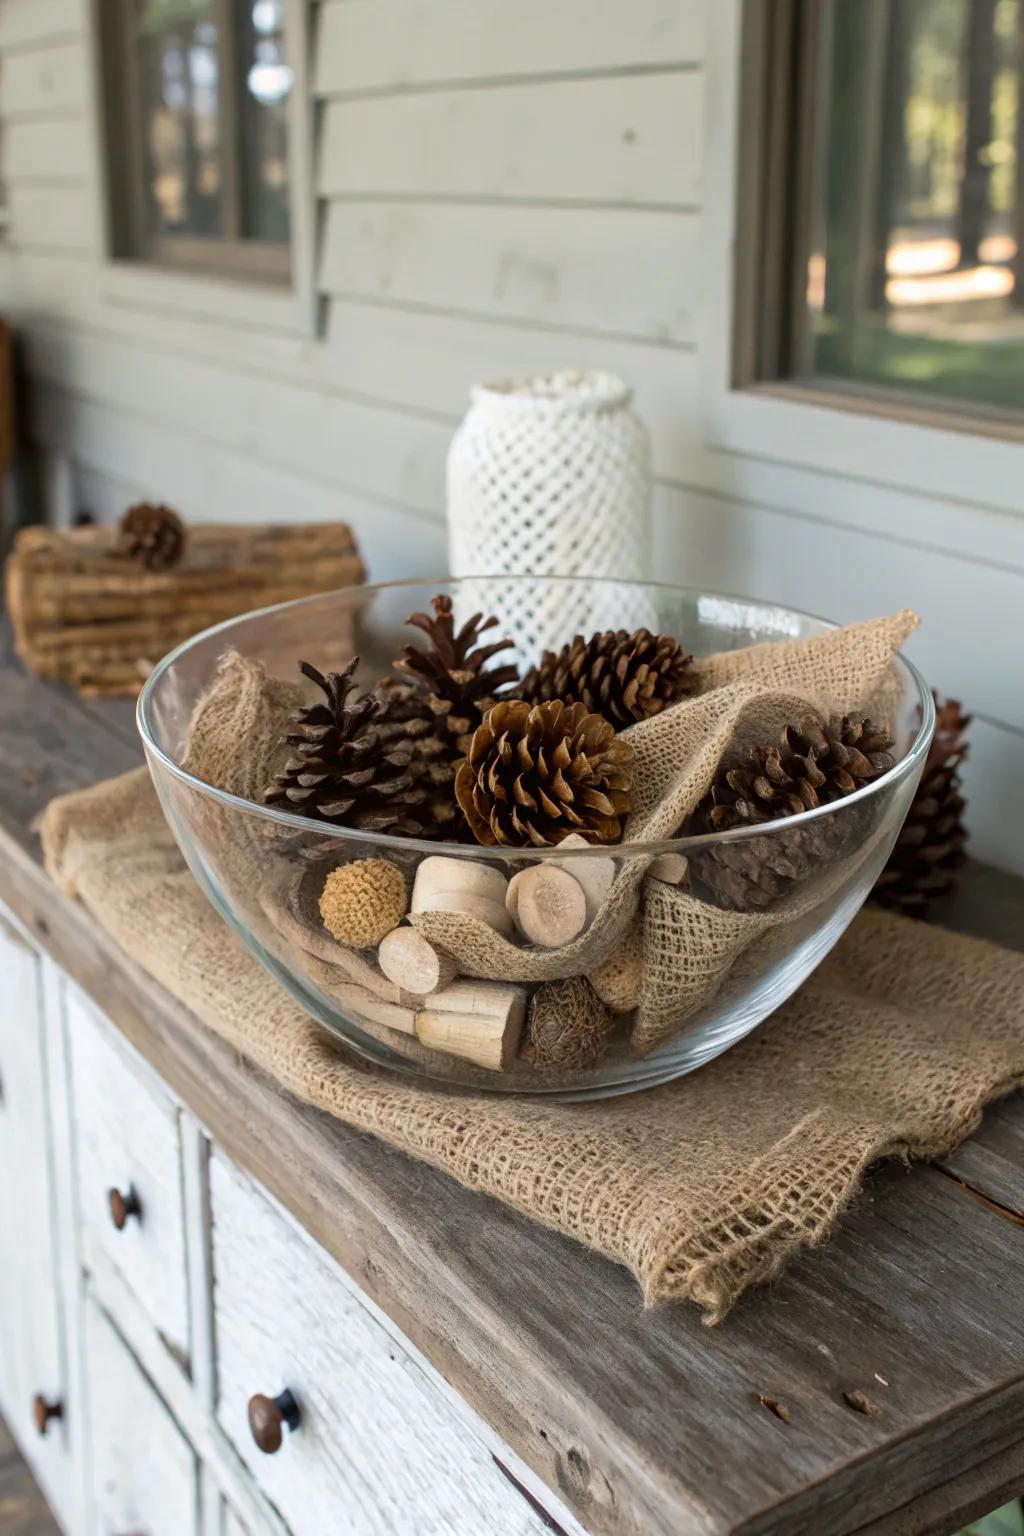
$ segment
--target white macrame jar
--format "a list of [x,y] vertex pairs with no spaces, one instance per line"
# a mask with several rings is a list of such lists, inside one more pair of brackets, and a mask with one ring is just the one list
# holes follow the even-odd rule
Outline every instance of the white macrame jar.
[[[631,409],[631,390],[611,373],[564,371],[522,380],[482,385],[472,390],[472,403],[451,444],[446,468],[450,567],[453,576],[546,575],[640,579],[648,576],[650,475],[648,431]],[[576,631],[619,626],[615,593],[582,581],[540,597],[530,584],[481,584],[474,598],[485,611],[494,612],[516,640],[521,663],[534,659],[543,649],[559,646]]]

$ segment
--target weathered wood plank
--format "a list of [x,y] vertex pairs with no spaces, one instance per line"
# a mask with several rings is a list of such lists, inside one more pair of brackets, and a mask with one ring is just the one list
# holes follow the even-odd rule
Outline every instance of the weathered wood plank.
[[[238,1061],[118,954],[81,909],[54,894],[31,855],[24,819],[33,809],[19,790],[13,814],[0,790],[0,821],[8,828],[0,893],[210,1128],[227,1153],[281,1199],[471,1402],[597,1533],[741,1532],[945,1532],[953,1510],[977,1508],[988,1484],[976,1482],[989,1462],[994,1503],[1008,1478],[1024,1475],[1024,1344],[1020,1336],[1020,1228],[935,1169],[881,1168],[833,1241],[797,1262],[772,1289],[747,1298],[723,1327],[711,1333],[682,1306],[643,1314],[625,1272],[372,1140],[292,1104]],[[37,706],[19,728],[23,740],[60,750],[77,725],[80,771],[92,749],[97,777],[125,752],[58,693],[44,711]],[[1005,1105],[984,1148],[1011,1166],[1016,1125],[1024,1135],[1024,1105]],[[879,1404],[878,1414],[857,1415],[842,1398],[847,1390],[863,1390]],[[760,1393],[785,1400],[792,1416],[785,1425],[759,1404]],[[0,709],[0,737],[21,717]]]
[[700,196],[702,110],[701,75],[693,73],[607,78],[328,102],[323,111],[319,187],[326,196],[448,196],[695,206]]
[[697,333],[699,218],[684,213],[537,207],[528,211],[496,205],[456,206],[433,204],[334,202],[329,207],[319,279],[321,290],[332,294],[411,303],[463,313],[522,320],[665,342],[691,342]]
[[383,7],[375,0],[332,0],[322,6],[316,49],[316,89],[322,95],[372,90],[385,90],[467,79],[490,79],[700,63],[703,57],[705,8],[701,0],[636,0],[624,7],[619,0],[590,0],[585,25],[576,0],[475,0],[468,6],[461,0],[395,0]]
[[87,66],[84,41],[70,41],[51,47],[42,47],[9,54],[4,61],[3,97],[0,115],[5,119],[30,113],[62,115],[81,112],[85,107]]

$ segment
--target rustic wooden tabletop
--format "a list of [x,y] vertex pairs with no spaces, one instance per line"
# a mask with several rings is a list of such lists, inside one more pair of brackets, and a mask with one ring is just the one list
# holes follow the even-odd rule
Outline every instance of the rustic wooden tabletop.
[[[712,1331],[685,1304],[644,1313],[631,1277],[610,1263],[370,1138],[293,1103],[236,1058],[114,949],[81,907],[57,895],[41,870],[31,822],[51,796],[139,764],[131,707],[88,702],[24,676],[6,644],[0,659],[0,897],[150,1060],[229,1153],[279,1197],[597,1536],[699,1533],[945,1533],[1024,1489],[1024,1094],[992,1107],[978,1136],[939,1164],[877,1167],[831,1242],[799,1259],[777,1283],[745,1298],[725,1323]],[[1024,948],[1024,882],[975,864],[940,920]],[[849,1393],[864,1395],[871,1412],[850,1406]],[[786,1422],[764,1400],[786,1404]]]

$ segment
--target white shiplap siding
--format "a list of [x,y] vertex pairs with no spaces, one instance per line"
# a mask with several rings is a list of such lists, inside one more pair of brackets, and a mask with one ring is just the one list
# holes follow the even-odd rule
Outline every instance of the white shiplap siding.
[[769,457],[708,452],[702,430],[703,213],[708,156],[704,139],[707,0],[330,0],[311,6],[314,86],[317,96],[318,282],[325,310],[319,339],[250,318],[236,290],[213,315],[190,303],[188,281],[143,275],[114,287],[97,252],[102,219],[92,106],[87,0],[0,0],[0,151],[12,222],[0,244],[0,304],[19,324],[33,381],[32,435],[55,462],[70,467],[78,504],[109,518],[140,494],[168,498],[193,518],[348,517],[376,576],[431,573],[444,567],[443,466],[448,440],[474,380],[567,364],[610,367],[629,379],[653,434],[657,575],[775,598],[848,619],[911,603],[924,617],[911,651],[936,684],[979,711],[969,777],[976,851],[1024,872],[1024,693],[1012,661],[1024,641],[1024,517],[874,482],[870,464],[846,477],[797,466],[783,441]]

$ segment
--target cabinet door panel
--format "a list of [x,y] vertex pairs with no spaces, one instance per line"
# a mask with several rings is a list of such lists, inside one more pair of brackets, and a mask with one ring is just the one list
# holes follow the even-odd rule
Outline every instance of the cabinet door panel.
[[86,1308],[85,1335],[95,1528],[102,1535],[137,1532],[150,1536],[196,1536],[198,1528],[198,1467],[195,1453],[127,1347],[99,1307],[91,1300]]
[[57,1511],[66,1506],[71,1484],[71,1445],[67,1417],[50,1419],[42,1436],[36,1426],[32,1404],[37,1393],[52,1405],[63,1405],[66,1392],[52,1182],[46,1051],[42,1014],[41,962],[37,951],[14,929],[0,918],[0,1231],[3,1247],[0,1269],[0,1410],[29,1460],[47,1498]]

